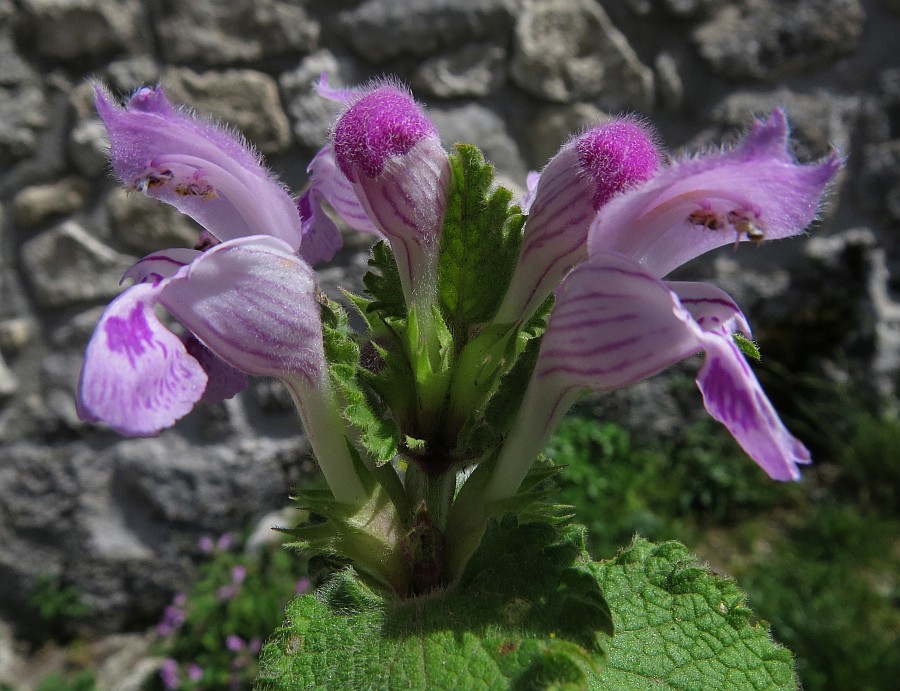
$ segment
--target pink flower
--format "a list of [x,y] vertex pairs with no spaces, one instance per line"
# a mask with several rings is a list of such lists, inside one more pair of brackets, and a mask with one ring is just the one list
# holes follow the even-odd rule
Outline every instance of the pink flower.
[[751,332],[745,318],[733,300],[714,285],[663,281],[662,277],[678,266],[711,249],[733,243],[782,238],[798,234],[815,218],[825,187],[841,165],[837,154],[811,165],[798,165],[788,151],[788,130],[784,113],[776,110],[766,122],[757,122],[738,148],[661,167],[651,178],[609,198],[592,217],[587,237],[585,260],[564,277],[556,292],[556,299],[518,418],[506,438],[486,494],[494,500],[514,494],[534,458],[543,447],[555,424],[585,390],[610,391],[638,382],[695,353],[706,353],[697,381],[709,414],[726,426],[745,451],[775,480],[799,479],[798,465],[811,462],[808,450],[784,427],[732,337],[734,331]]

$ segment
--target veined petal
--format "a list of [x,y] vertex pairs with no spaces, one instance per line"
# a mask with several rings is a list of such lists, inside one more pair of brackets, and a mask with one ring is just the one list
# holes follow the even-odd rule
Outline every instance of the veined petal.
[[181,112],[168,101],[160,88],[143,88],[133,95],[124,109],[114,105],[107,93],[98,87],[96,91],[96,106],[110,136],[112,167],[127,186],[171,204],[196,220],[221,241],[257,234],[269,234],[284,240],[295,249],[300,245],[300,219],[293,200],[244,142],[216,126]]
[[220,244],[205,252],[167,284],[159,297],[160,303],[219,357],[238,369],[250,374],[282,378],[301,377],[310,385],[317,385],[325,374],[324,351],[314,272],[286,243],[269,236],[252,236]]
[[136,283],[155,282],[174,276],[180,269],[189,264],[202,253],[197,250],[182,248],[170,248],[170,249],[158,251],[146,256],[139,260],[123,275],[122,282],[131,278]]
[[408,93],[392,85],[380,85],[360,96],[341,116],[335,126],[333,142],[335,158],[341,171],[352,184],[361,205],[375,226],[389,240],[396,259],[407,301],[414,302],[414,294],[433,286],[438,238],[442,227],[450,181],[449,159],[434,127]]
[[745,451],[775,480],[798,479],[797,464],[810,462],[808,451],[786,429],[762,391],[748,364],[730,338],[733,329],[746,321],[729,297],[722,291],[693,284],[672,284],[683,292],[688,309],[668,286],[625,255],[605,253],[596,255],[570,272],[561,284],[535,366],[517,419],[504,441],[487,493],[490,500],[513,495],[534,458],[541,451],[554,425],[583,390],[609,391],[635,383],[693,354],[706,351],[706,361],[697,379],[708,411],[728,428]]
[[325,211],[322,205],[326,201],[344,222],[353,229],[384,239],[384,235],[375,226],[361,203],[353,186],[339,168],[331,146],[326,146],[318,152],[308,167],[310,175],[310,185],[298,200],[298,207],[302,221],[302,240],[300,254],[309,264],[330,260],[342,244],[340,231]]
[[246,388],[248,381],[244,373],[233,367],[220,358],[211,351],[192,334],[187,333],[183,339],[187,352],[199,362],[208,376],[207,386],[200,401],[207,404],[213,404],[232,398]]
[[665,285],[677,295],[682,306],[686,308],[701,329],[729,336],[738,330],[748,337],[753,336],[748,322],[734,300],[723,290],[712,284],[700,282],[683,282],[665,281]]
[[798,465],[811,463],[810,453],[801,442],[791,435],[780,419],[742,354],[730,340],[706,333],[702,338],[707,358],[696,380],[707,410],[712,417],[725,425],[744,450],[773,479],[785,481],[800,479]]
[[559,288],[535,369],[535,378],[548,383],[555,381],[561,386],[589,388],[599,391],[610,391],[640,381],[701,350],[695,334],[685,327],[684,320],[690,317],[671,290],[633,261],[621,255],[603,254],[594,257],[571,271]]
[[588,240],[588,253],[618,252],[638,260],[654,275],[663,276],[687,261],[714,248],[740,241],[784,238],[802,232],[816,216],[825,187],[840,167],[840,158],[834,154],[815,164],[798,165],[788,150],[788,128],[784,113],[776,109],[766,122],[756,122],[741,145],[734,150],[677,162],[664,168],[650,181],[613,199],[599,212],[590,229]]
[[146,436],[156,434],[189,412],[204,393],[207,383],[207,375],[197,360],[188,353],[180,338],[164,327],[154,315],[154,306],[165,283],[140,283],[126,290],[111,303],[102,316],[88,345],[80,378],[77,404],[80,419],[104,422],[125,436]]
[[618,194],[651,178],[659,168],[660,156],[650,135],[638,122],[625,119],[602,124],[569,141],[551,160],[540,175],[525,227],[519,258],[508,290],[495,318],[498,323],[512,322],[528,318],[556,287],[569,270],[587,257],[587,234],[597,211]]

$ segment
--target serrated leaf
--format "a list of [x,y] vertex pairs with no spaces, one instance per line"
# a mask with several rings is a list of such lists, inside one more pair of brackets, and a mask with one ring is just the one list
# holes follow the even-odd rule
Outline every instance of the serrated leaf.
[[394,256],[386,242],[380,241],[373,246],[369,263],[370,271],[365,274],[363,281],[366,291],[373,298],[367,307],[367,311],[379,311],[384,318],[393,317],[402,318],[406,316],[407,309],[401,281]]
[[438,278],[438,290],[441,309],[458,345],[466,343],[469,325],[487,321],[496,311],[503,298],[516,262],[525,218],[518,207],[511,205],[512,193],[501,187],[493,187],[493,168],[475,146],[457,144],[457,152],[450,156],[452,179],[441,237]]
[[712,574],[681,544],[672,542],[655,545],[643,539],[637,539],[612,560],[593,563],[593,570],[602,585],[613,614],[617,634],[608,647],[608,665],[590,689],[616,691],[719,689],[737,690],[797,689],[791,653],[771,640],[766,624],[753,624],[743,594],[732,581]]
[[364,389],[357,375],[360,357],[360,348],[352,337],[346,313],[340,305],[327,299],[322,299],[323,331],[326,358],[329,363],[332,383],[343,398],[345,404],[342,410],[342,417],[358,430],[360,443],[375,459],[377,463],[384,463],[396,455],[401,434],[394,420],[376,411],[374,402]]
[[583,561],[587,558],[579,532],[563,532],[542,524],[519,527],[508,521],[493,525],[457,589],[404,601],[382,600],[352,579],[352,572],[340,571],[328,586],[294,600],[287,608],[287,620],[263,648],[256,688],[260,691],[283,691],[308,688],[436,690],[584,688],[603,665],[603,631],[610,631],[610,619],[601,588]]

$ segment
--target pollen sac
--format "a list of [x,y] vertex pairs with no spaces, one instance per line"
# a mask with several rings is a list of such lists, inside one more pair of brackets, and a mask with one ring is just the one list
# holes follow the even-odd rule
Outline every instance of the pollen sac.
[[762,224],[758,214],[749,209],[740,209],[729,212],[727,219],[739,236],[743,234],[751,241],[756,244],[762,242],[765,238],[765,229]]
[[720,216],[710,209],[699,209],[688,215],[688,221],[695,226],[700,226],[708,230],[715,231],[722,230],[725,226],[725,224]]
[[218,197],[213,186],[207,182],[201,179],[191,179],[178,183],[174,188],[175,193],[181,196],[196,196],[206,200],[210,200]]
[[157,167],[149,166],[145,172],[132,183],[131,188],[142,193],[149,193],[163,186],[168,183],[173,179],[174,175],[170,169],[163,167]]

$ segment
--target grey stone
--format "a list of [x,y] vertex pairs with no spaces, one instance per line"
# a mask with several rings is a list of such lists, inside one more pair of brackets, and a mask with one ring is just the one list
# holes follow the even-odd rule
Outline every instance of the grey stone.
[[158,82],[163,68],[158,62],[148,55],[139,55],[118,60],[106,65],[104,71],[110,87],[117,92],[130,93],[140,87],[154,84]]
[[782,108],[786,111],[791,127],[793,150],[800,160],[807,161],[818,159],[828,154],[835,148],[847,157],[850,153],[852,136],[860,110],[860,102],[857,97],[836,95],[823,90],[817,90],[810,93],[798,93],[784,88],[773,91],[757,92],[737,92],[727,97],[714,107],[712,115],[719,128],[713,132],[704,134],[701,139],[712,142],[735,137],[739,131],[746,128],[754,117],[764,116],[776,108]]
[[341,108],[340,104],[319,96],[314,87],[323,73],[328,76],[330,86],[335,87],[353,86],[357,80],[354,69],[348,60],[336,58],[330,51],[321,50],[303,59],[295,68],[280,75],[278,82],[296,140],[303,146],[316,150],[324,145],[333,121]]
[[0,399],[5,398],[17,392],[18,388],[18,382],[15,376],[8,367],[1,353],[0,356]]
[[506,50],[502,45],[489,43],[468,44],[455,52],[437,56],[424,61],[414,73],[411,80],[415,92],[439,98],[483,97],[492,94],[502,87],[506,78]]
[[22,262],[38,303],[41,307],[56,308],[84,301],[105,299],[113,297],[120,292],[119,279],[133,261],[130,257],[118,253],[90,235],[82,226],[73,221],[67,221],[27,241],[22,248]]
[[106,203],[113,237],[128,250],[142,256],[160,249],[174,247],[191,247],[195,245],[203,229],[198,224],[169,205],[158,201],[139,193],[130,192],[118,187],[110,193]]
[[69,215],[84,208],[90,185],[83,179],[75,177],[68,177],[53,183],[27,187],[18,192],[13,200],[13,220],[20,229],[31,229],[55,217]]
[[214,0],[196,0],[188,3],[175,0],[157,0],[158,16],[157,24],[163,53],[167,62],[213,66],[244,64],[276,57],[305,54],[315,50],[319,36],[319,26],[307,13],[303,3],[280,0],[231,0],[225,3]]
[[9,353],[17,353],[23,349],[29,342],[34,334],[34,325],[29,319],[22,317],[17,317],[0,322],[0,350]]
[[777,0],[744,0],[738,3],[727,4],[693,32],[692,39],[700,55],[716,72],[737,79],[746,78],[767,79],[785,73],[802,71],[853,51],[861,38],[865,20],[865,13],[859,0],[801,0],[794,2],[781,2]]
[[168,96],[173,102],[187,104],[237,129],[257,148],[264,153],[276,153],[284,151],[291,144],[291,131],[289,122],[282,108],[276,82],[266,74],[252,70],[238,69],[197,73],[187,68],[170,68],[163,73],[162,83]]
[[859,198],[864,208],[887,216],[894,221],[900,221],[900,138],[888,142],[865,145],[861,174],[858,179],[857,189]]
[[420,56],[433,55],[442,49],[492,36],[504,36],[512,26],[516,12],[521,5],[521,0],[366,0],[359,6],[340,15],[340,26],[344,37],[354,50],[366,59],[376,63],[405,54]]
[[90,117],[82,120],[73,127],[70,133],[68,143],[68,151],[70,158],[77,169],[81,174],[89,178],[97,178],[108,170],[108,137],[103,123],[96,117]]
[[670,14],[677,17],[692,18],[728,4],[728,0],[660,0],[663,7]]
[[451,149],[455,143],[474,144],[480,148],[488,161],[494,164],[499,172],[515,180],[524,180],[527,168],[516,143],[510,134],[504,121],[492,111],[475,103],[448,108],[431,108],[428,113],[438,130],[445,148]]
[[100,0],[22,0],[23,18],[34,51],[43,58],[57,62],[87,60],[93,63],[138,47],[141,39],[137,28],[143,18],[141,3],[136,0],[118,0],[113,3]]
[[10,36],[0,34],[0,86],[7,87],[34,80],[36,75],[32,69],[18,53]]
[[590,0],[527,0],[516,24],[513,54],[510,69],[511,78],[521,89],[539,98],[555,102],[594,100],[602,107],[609,109],[633,108],[648,111],[653,105],[653,75],[651,70],[642,64],[622,33],[615,28],[600,5]]
[[48,126],[48,103],[43,91],[39,86],[29,83],[23,83],[12,87],[0,86],[0,164],[9,163],[33,155],[38,147],[40,132]]
[[530,161],[536,168],[542,168],[571,136],[585,129],[608,120],[610,116],[604,111],[591,103],[577,103],[572,105],[545,105],[539,109],[529,124],[526,134],[526,140],[529,146],[528,151]]
[[302,467],[305,448],[300,437],[261,440],[242,437],[199,447],[170,432],[157,438],[122,441],[112,446],[77,442],[64,448],[48,449],[26,442],[2,444],[0,471],[0,577],[6,586],[0,592],[0,607],[11,620],[24,625],[30,615],[22,607],[40,574],[58,574],[66,584],[75,586],[91,611],[80,626],[85,630],[121,630],[136,619],[155,614],[176,590],[184,588],[195,569],[191,561],[200,534],[238,530],[285,503],[291,484],[298,479],[291,469]]
[[684,87],[675,58],[670,53],[663,51],[656,55],[653,63],[656,88],[656,99],[659,105],[666,110],[677,111],[681,109],[684,98]]

